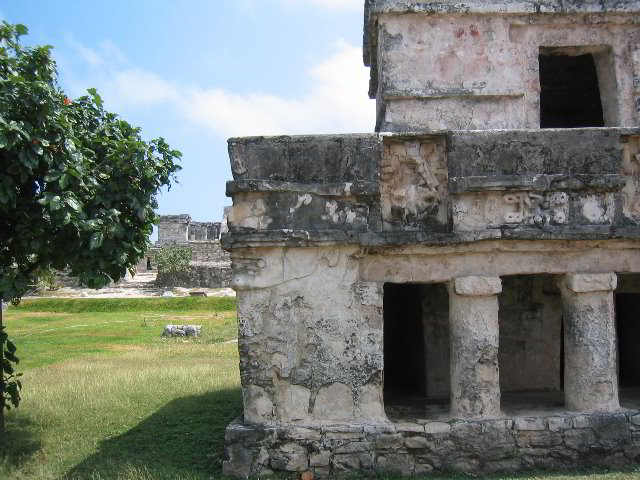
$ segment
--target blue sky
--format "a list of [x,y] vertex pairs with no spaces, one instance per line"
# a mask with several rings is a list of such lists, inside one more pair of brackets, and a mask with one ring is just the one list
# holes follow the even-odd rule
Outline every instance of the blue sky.
[[224,194],[225,182],[231,178],[226,141],[229,136],[284,134],[364,132],[374,131],[375,105],[367,96],[368,69],[363,66],[361,53],[363,0],[188,0],[30,1],[0,0],[0,18],[12,23],[23,23],[30,29],[25,44],[53,44],[61,85],[71,98],[84,94],[87,88],[97,87],[108,109],[141,128],[146,139],[162,136],[183,155],[179,184],[159,196],[159,214],[187,213],[200,222],[221,220],[223,206],[231,203]]

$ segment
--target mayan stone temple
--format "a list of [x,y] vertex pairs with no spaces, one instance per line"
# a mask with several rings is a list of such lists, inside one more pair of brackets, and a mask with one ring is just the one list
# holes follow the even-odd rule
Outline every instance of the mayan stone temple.
[[232,256],[238,313],[240,365],[245,414],[227,427],[224,472],[241,477],[283,471],[313,471],[318,478],[347,470],[386,471],[414,474],[451,470],[478,474],[533,468],[565,469],[583,466],[618,466],[640,462],[640,0],[468,0],[452,1],[370,0],[365,4],[364,61],[371,71],[370,96],[377,101],[376,134],[234,138],[229,141],[233,178],[226,188],[234,203],[223,243]]

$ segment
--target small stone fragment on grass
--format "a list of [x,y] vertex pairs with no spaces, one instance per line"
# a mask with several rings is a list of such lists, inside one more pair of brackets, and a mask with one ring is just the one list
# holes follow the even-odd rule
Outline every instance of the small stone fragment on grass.
[[201,332],[202,326],[200,325],[174,325],[170,324],[164,326],[163,336],[199,336]]

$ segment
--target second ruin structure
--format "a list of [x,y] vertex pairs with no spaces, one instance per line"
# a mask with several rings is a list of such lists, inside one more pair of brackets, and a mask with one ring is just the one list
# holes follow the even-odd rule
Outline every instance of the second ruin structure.
[[233,179],[226,188],[234,203],[222,244],[231,251],[238,310],[240,366],[245,415],[227,427],[224,472],[239,476],[310,470],[321,476],[347,470],[386,471],[415,474],[446,470],[480,473],[536,468],[626,465],[640,461],[640,34],[640,2],[608,0],[488,0],[450,1],[370,0],[365,3],[364,62],[371,70],[370,96],[377,101],[376,134],[237,138],[229,141]]

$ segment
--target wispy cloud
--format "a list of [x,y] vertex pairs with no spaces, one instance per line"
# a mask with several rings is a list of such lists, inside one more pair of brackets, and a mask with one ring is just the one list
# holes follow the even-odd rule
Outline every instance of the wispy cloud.
[[110,43],[103,44],[99,52],[87,48],[72,39],[71,45],[89,68],[84,79],[75,75],[72,82],[76,88],[81,84],[97,87],[107,104],[118,111],[122,107],[138,109],[153,107],[169,107],[193,126],[205,129],[215,135],[222,137],[246,135],[259,135],[372,131],[376,105],[367,97],[368,70],[362,66],[360,48],[341,41],[336,43],[331,55],[310,68],[303,77],[307,85],[304,94],[294,97],[283,96],[260,91],[239,93],[213,85],[202,86],[182,85],[168,80],[153,72],[125,66],[122,59],[112,54],[119,51],[116,46]]

